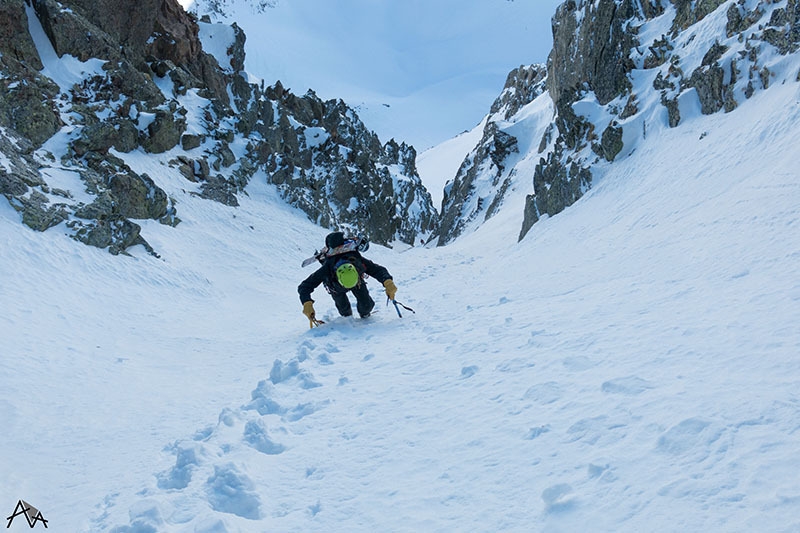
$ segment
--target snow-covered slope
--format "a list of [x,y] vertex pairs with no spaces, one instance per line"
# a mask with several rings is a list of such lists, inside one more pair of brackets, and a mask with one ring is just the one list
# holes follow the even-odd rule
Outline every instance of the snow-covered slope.
[[800,528],[796,456],[800,441],[800,190],[796,168],[800,115],[798,83],[788,82],[755,94],[732,114],[686,115],[680,127],[649,134],[572,208],[539,222],[523,242],[516,244],[525,190],[510,191],[503,209],[478,230],[441,249],[414,248],[401,253],[374,246],[367,255],[390,269],[399,287],[398,299],[416,310],[399,318],[370,283],[381,311],[368,321],[337,318],[331,300],[319,289],[314,297],[325,327],[309,330],[294,288],[306,274],[298,263],[322,242],[325,233],[279,200],[263,179],[253,179],[238,209],[204,201],[180,190],[180,180],[156,160],[129,156],[131,168],[156,176],[181,207],[183,223],[173,228],[150,222],[148,238],[163,256],[114,257],[101,250],[77,245],[57,229],[38,234],[22,226],[14,209],[0,202],[1,280],[0,439],[0,492],[9,515],[20,497],[41,509],[51,531],[181,532],[290,531],[794,531]]

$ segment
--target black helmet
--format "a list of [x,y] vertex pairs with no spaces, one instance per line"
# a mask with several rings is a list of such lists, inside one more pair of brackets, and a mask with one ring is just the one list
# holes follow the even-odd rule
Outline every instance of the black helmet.
[[326,236],[325,243],[328,249],[333,249],[344,244],[344,234],[341,232],[333,232]]

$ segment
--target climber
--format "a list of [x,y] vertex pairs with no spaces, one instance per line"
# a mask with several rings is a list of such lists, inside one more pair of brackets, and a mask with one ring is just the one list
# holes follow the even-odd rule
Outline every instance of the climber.
[[369,293],[366,282],[367,275],[382,283],[389,300],[394,300],[397,289],[390,274],[386,268],[363,257],[355,247],[347,247],[343,232],[332,232],[325,239],[327,253],[318,255],[321,266],[298,286],[298,291],[303,308],[303,312],[310,320],[312,326],[320,324],[316,318],[311,293],[322,283],[333,299],[340,316],[352,316],[352,308],[347,293],[352,292],[356,299],[356,308],[361,318],[368,317],[376,304]]

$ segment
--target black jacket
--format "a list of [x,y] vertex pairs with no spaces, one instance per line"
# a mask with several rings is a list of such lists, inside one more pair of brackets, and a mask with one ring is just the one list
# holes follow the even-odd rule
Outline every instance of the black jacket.
[[313,273],[298,286],[298,292],[300,297],[301,303],[312,301],[311,294],[320,284],[324,284],[330,293],[344,293],[349,290],[340,285],[336,277],[335,270],[335,264],[342,259],[353,258],[355,263],[359,270],[374,278],[382,284],[392,277],[386,268],[371,261],[363,257],[357,252],[351,252],[327,258],[318,270]]

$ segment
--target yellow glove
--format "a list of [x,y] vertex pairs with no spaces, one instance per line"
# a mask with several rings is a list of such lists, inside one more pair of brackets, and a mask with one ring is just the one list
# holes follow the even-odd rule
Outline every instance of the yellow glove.
[[392,279],[388,279],[383,283],[387,295],[390,300],[394,300],[396,295],[397,289]]
[[313,305],[313,301],[310,300],[303,303],[303,314],[311,321],[315,321],[315,311]]

